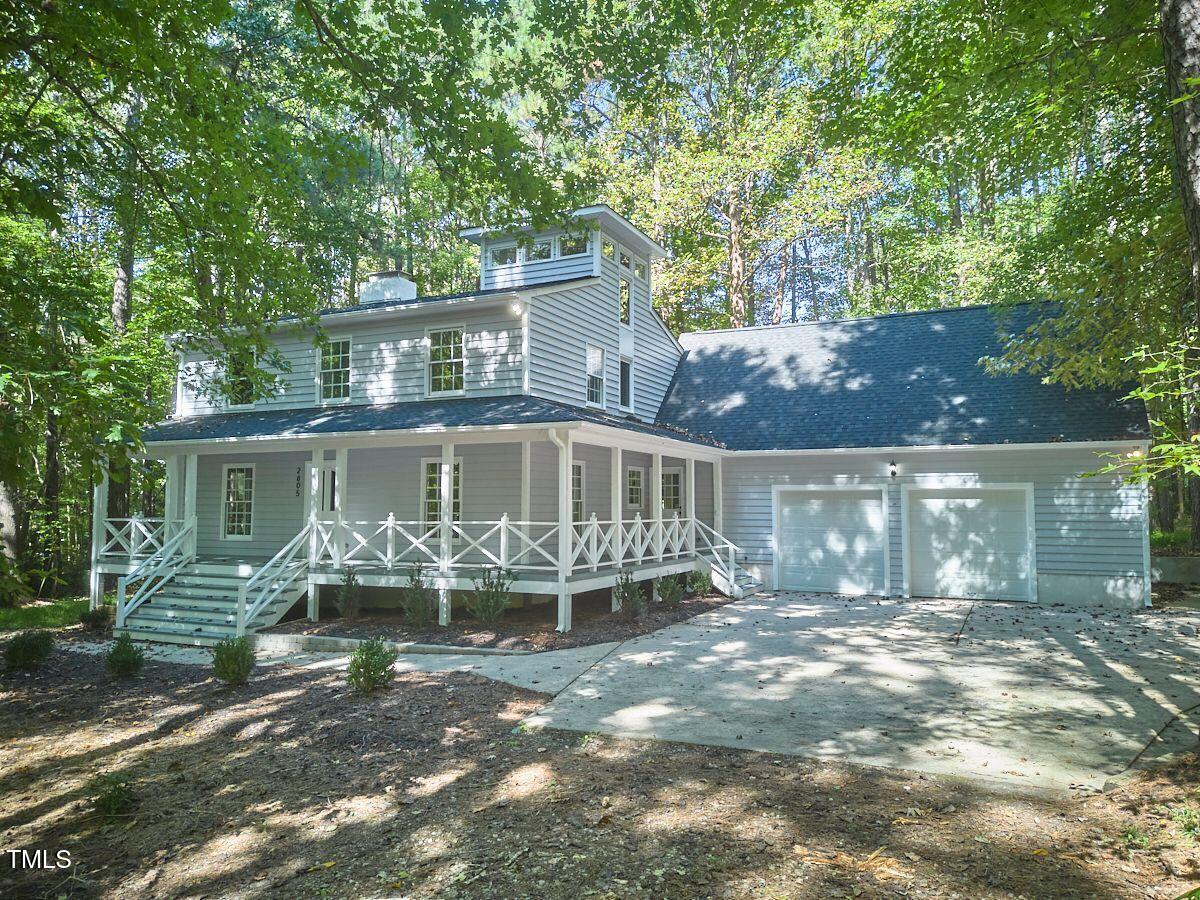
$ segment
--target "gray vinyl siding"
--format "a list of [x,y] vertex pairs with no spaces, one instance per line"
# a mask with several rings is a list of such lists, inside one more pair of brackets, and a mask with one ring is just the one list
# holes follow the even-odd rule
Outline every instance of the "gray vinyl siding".
[[713,479],[714,467],[711,463],[698,461],[695,465],[695,509],[697,518],[711,526],[714,524],[714,502]]
[[550,237],[554,242],[555,259],[541,261],[519,261],[515,264],[499,267],[491,267],[489,251],[494,247],[510,247],[516,245],[514,240],[500,240],[483,243],[481,250],[481,285],[483,289],[502,288],[521,285],[531,285],[567,279],[592,276],[594,272],[594,256],[589,243],[589,252],[564,258],[557,258],[557,238],[560,232],[553,232],[542,235],[538,238]]
[[659,409],[669,389],[682,353],[651,306],[648,283],[634,279],[632,291],[635,303],[633,311],[635,352],[634,357],[635,381],[634,412],[643,418],[652,421],[657,417]]
[[[377,404],[423,399],[426,395],[426,350],[424,344],[427,329],[463,326],[465,350],[464,382],[466,396],[496,396],[522,393],[524,377],[522,322],[506,305],[477,312],[449,311],[416,318],[384,319],[376,323],[362,321],[347,325],[330,324],[325,331],[331,340],[351,337],[351,403]],[[291,370],[278,374],[281,388],[273,397],[258,402],[254,409],[292,409],[318,405],[316,377],[319,358],[310,333],[290,328],[278,334],[276,344]],[[208,398],[185,389],[179,414],[188,415],[224,411]],[[183,366],[198,372],[212,372],[212,363],[193,354],[184,357]]]
[[[289,453],[269,454],[238,454],[202,455],[197,460],[196,506],[197,518],[197,553],[202,556],[227,556],[265,559],[271,557],[299,532],[304,523],[304,506],[303,467],[310,458],[308,453]],[[222,471],[224,464],[254,464],[254,475],[251,540],[223,540],[221,536],[223,505]],[[301,488],[297,490],[297,472],[301,475]]]
[[[1145,574],[1146,494],[1144,488],[1109,475],[1081,479],[1080,474],[1099,470],[1108,460],[1087,449],[1013,449],[995,450],[860,454],[830,454],[824,457],[779,455],[729,458],[723,462],[724,527],[726,536],[744,550],[748,562],[756,565],[770,579],[773,565],[773,485],[822,485],[852,483],[888,486],[891,592],[899,596],[903,587],[902,485],[918,483],[922,476],[962,477],[984,483],[1032,483],[1034,487],[1035,549],[1038,576],[1085,576],[1102,579],[1143,578]],[[887,478],[888,463],[895,459],[900,474],[894,481]]]

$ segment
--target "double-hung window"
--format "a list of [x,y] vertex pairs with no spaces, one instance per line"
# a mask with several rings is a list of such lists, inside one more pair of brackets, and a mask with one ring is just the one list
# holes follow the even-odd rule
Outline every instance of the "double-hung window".
[[465,362],[464,331],[461,327],[430,331],[428,335],[428,388],[430,394],[461,393],[464,389],[464,368]]
[[571,501],[571,509],[572,521],[578,523],[584,521],[584,512],[585,468],[582,462],[572,463],[572,473],[571,486],[572,490]]
[[668,514],[682,512],[682,471],[678,469],[667,469],[662,472],[661,489],[662,511]]
[[639,511],[643,505],[643,488],[644,470],[639,467],[628,467],[626,474],[626,506]]
[[345,338],[329,341],[320,351],[320,399],[322,403],[341,401],[351,399],[351,339]]
[[243,357],[234,358],[230,363],[226,380],[226,407],[232,409],[253,407],[255,400],[255,390],[254,381],[251,372],[257,367],[257,354],[253,353],[249,358]]
[[253,528],[254,464],[224,465],[222,482],[223,486],[222,538],[228,540],[251,540]]
[[623,324],[627,325],[631,325],[631,285],[629,280],[625,278],[621,278],[619,284],[619,295],[620,319]]
[[[422,461],[422,505],[421,509],[423,526],[426,532],[434,528],[440,522],[441,512],[441,458],[427,458]],[[461,521],[461,458],[456,458],[452,465],[451,506],[451,519],[456,522]]]
[[632,360],[625,358],[621,358],[620,363],[620,383],[619,404],[621,408],[626,409],[632,408]]
[[588,345],[587,350],[587,364],[586,397],[588,405],[603,407],[605,400],[605,357],[603,348]]

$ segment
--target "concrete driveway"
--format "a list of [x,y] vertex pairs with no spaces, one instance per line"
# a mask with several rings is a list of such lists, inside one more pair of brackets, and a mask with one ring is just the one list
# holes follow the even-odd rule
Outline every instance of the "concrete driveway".
[[1172,614],[1063,609],[961,601],[882,601],[783,594],[752,598],[621,644],[570,684],[530,722],[534,725],[752,749],[936,773],[999,779],[1041,789],[1098,788],[1117,774],[1196,744],[1200,711],[1183,712],[1200,701],[1200,617],[1195,613]]

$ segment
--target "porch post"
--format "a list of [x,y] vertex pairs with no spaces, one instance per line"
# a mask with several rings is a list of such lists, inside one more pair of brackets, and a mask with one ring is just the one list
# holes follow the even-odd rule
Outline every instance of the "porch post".
[[714,515],[713,528],[719,534],[724,536],[723,519],[722,461],[719,457],[712,462],[712,483],[714,503]]
[[[439,474],[439,504],[440,520],[439,534],[440,538],[439,569],[444,580],[449,575],[449,563],[452,553],[453,489],[454,442],[443,442],[441,446],[441,460]],[[451,593],[449,588],[443,584],[439,589],[439,624],[444,626],[451,622]]]
[[[193,453],[184,455],[182,516],[185,526],[190,524],[192,528],[191,536],[188,542],[188,554],[194,558],[197,551],[198,528],[197,515],[197,503],[198,455]],[[220,485],[218,497],[225,490],[224,485]],[[222,508],[219,504],[218,511],[219,516]]]
[[348,448],[337,448],[335,454],[333,495],[334,517],[334,565],[340,569],[342,567],[345,548],[345,537],[343,505],[344,488],[348,459]]
[[695,459],[690,457],[686,459],[683,490],[684,494],[685,535],[686,549],[689,555],[695,555],[695,491],[694,487],[695,471]]
[[180,458],[176,453],[165,458],[164,513],[164,540],[169,539],[173,534],[172,529],[175,521],[179,520],[179,466]]
[[309,565],[308,618],[312,621],[319,621],[319,588],[311,573],[316,567],[321,545],[317,527],[318,511],[320,507],[320,484],[321,470],[324,460],[324,448],[317,448],[312,451],[310,462],[308,493],[308,522],[310,527],[309,540]]
[[108,461],[106,456],[99,459],[100,477],[93,490],[91,567],[89,585],[89,609],[96,609],[101,605],[103,598],[103,578],[99,571],[100,556],[105,537],[105,519],[107,515],[109,483]]
[[663,552],[663,519],[662,496],[662,459],[661,454],[656,452],[652,456],[651,496],[653,527],[653,544],[655,557],[661,562]]
[[[624,546],[623,513],[623,496],[624,482],[622,468],[622,449],[618,446],[613,446],[610,450],[611,467],[610,480],[610,494],[611,516],[613,523],[612,537],[614,562],[617,569],[621,569]],[[612,601],[612,612],[619,612],[619,604],[614,591]]]
[[572,598],[569,591],[568,578],[571,568],[571,561],[573,525],[571,521],[571,488],[572,436],[570,430],[555,436],[559,451],[558,456],[558,557],[559,581],[558,604],[558,632],[568,632],[572,626]]

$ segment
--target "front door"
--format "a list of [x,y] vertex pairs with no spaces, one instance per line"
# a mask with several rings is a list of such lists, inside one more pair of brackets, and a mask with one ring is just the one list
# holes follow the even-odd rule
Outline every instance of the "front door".
[[[328,520],[332,519],[337,508],[337,497],[336,468],[333,462],[322,464],[319,471],[319,485],[318,498],[319,504],[316,514],[317,520]],[[311,482],[313,463],[309,462],[305,468],[305,521],[309,520],[311,513]]]

